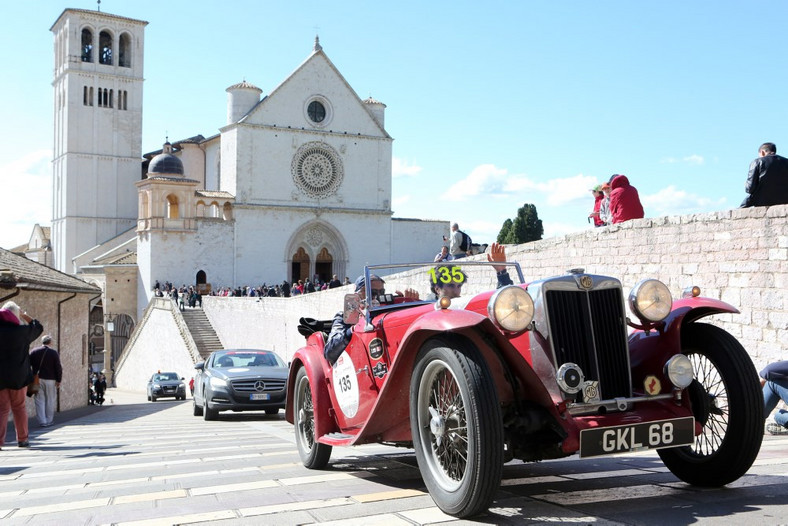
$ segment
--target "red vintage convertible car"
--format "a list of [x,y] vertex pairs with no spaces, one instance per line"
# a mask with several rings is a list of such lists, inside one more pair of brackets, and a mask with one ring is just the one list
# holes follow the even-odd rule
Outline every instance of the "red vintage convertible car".
[[[388,294],[372,297],[368,306],[357,294],[345,296],[345,320],[352,325],[352,336],[346,349],[332,366],[324,356],[324,345],[332,322],[303,318],[300,330],[307,343],[293,355],[288,381],[286,419],[294,424],[297,447],[306,468],[321,469],[328,463],[333,446],[350,446],[373,442],[414,448],[423,481],[440,510],[458,517],[468,517],[488,509],[500,485],[503,464],[514,459],[533,461],[577,455],[584,458],[654,448],[671,472],[686,483],[701,486],[721,486],[738,479],[750,468],[759,451],[763,433],[763,402],[756,371],[746,351],[730,334],[700,319],[714,314],[739,312],[720,300],[700,297],[700,290],[694,286],[674,302],[665,284],[653,279],[641,280],[626,298],[619,280],[574,269],[564,275],[525,284],[518,264],[506,263],[506,269],[521,283],[497,288],[496,270],[488,263],[459,261],[443,264],[370,266],[365,269],[367,291],[372,273],[382,275]],[[421,287],[420,301],[406,301],[390,292]],[[445,284],[463,292],[459,297],[442,296]]]

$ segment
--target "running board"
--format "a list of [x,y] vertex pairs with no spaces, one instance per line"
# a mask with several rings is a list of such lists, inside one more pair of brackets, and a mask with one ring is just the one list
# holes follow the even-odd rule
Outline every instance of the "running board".
[[349,434],[337,432],[333,432],[322,436],[318,438],[318,442],[322,444],[333,446],[346,446],[353,445],[358,434]]

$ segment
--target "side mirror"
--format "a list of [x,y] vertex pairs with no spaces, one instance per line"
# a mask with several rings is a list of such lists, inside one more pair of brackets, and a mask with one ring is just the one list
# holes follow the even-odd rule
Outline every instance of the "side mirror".
[[194,365],[195,370],[196,369],[202,371],[204,368],[205,362],[200,362]]
[[361,301],[360,296],[357,294],[348,294],[344,296],[343,319],[344,323],[352,325],[355,325],[359,320],[361,312]]

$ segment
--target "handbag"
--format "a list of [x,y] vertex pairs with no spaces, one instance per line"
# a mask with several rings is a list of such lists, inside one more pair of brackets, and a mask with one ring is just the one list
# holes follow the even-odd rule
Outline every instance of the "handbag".
[[33,375],[33,379],[32,383],[28,384],[27,389],[27,397],[31,397],[36,394],[40,391],[40,383],[39,376],[37,373]]
[[46,351],[39,365],[39,369],[33,375],[33,379],[31,383],[27,387],[27,397],[31,397],[39,393],[40,389],[40,383],[39,374],[43,361],[43,360],[46,355]]

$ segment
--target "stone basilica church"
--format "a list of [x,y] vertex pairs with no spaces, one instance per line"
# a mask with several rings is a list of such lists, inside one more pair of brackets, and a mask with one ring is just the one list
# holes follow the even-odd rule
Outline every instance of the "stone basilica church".
[[448,222],[392,218],[392,137],[385,131],[385,104],[371,98],[361,100],[315,39],[313,50],[291,75],[267,92],[244,80],[226,89],[227,122],[213,124],[219,132],[207,137],[199,134],[164,144],[163,150],[142,155],[144,32],[147,22],[91,10],[65,9],[51,28],[55,43],[54,102],[53,221],[51,231],[55,267],[103,287],[104,315],[124,314],[132,326],[151,300],[155,280],[217,288],[280,283],[318,275],[321,279],[359,275],[365,263],[431,261],[441,236],[448,232]]

